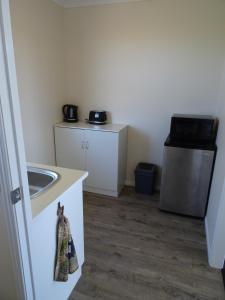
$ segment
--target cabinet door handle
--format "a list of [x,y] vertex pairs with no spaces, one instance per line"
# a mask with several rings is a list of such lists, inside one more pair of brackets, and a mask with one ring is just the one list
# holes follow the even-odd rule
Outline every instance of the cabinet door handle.
[[86,142],[82,141],[81,148],[84,149],[85,148],[84,143]]
[[85,147],[87,151],[89,148],[89,143],[90,142],[86,141],[86,147]]

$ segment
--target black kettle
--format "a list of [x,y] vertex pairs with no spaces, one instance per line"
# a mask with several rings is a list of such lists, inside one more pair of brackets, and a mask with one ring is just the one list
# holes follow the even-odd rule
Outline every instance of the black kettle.
[[76,122],[78,121],[78,117],[77,113],[78,107],[74,105],[67,104],[65,105],[64,105],[62,109],[64,117],[64,122]]

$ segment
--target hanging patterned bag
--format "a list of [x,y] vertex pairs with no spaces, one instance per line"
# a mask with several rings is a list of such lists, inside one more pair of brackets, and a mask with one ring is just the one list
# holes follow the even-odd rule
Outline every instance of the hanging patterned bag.
[[59,281],[66,282],[68,279],[68,275],[74,273],[78,268],[79,267],[76,253],[74,244],[70,230],[70,225],[68,220],[64,215],[64,207],[60,207],[59,203],[58,212],[57,235],[57,242],[56,257],[55,270],[54,279],[55,281]]

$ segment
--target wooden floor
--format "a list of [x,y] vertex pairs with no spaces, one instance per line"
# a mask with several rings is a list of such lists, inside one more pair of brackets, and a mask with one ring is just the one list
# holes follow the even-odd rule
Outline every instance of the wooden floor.
[[71,295],[70,300],[89,300],[93,299],[104,300],[156,300],[177,299],[181,300],[192,299],[200,300],[207,299],[225,299],[224,291],[220,272],[208,267],[203,221],[161,212],[157,209],[159,196],[149,197],[138,195],[131,189],[127,188],[122,194],[119,199],[91,194],[85,194],[84,206],[85,222],[85,250],[86,262],[83,268],[83,274],[78,284]]

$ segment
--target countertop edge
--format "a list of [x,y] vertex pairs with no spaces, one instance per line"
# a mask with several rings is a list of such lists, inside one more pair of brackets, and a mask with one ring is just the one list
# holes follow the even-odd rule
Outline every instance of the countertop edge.
[[91,130],[108,132],[112,132],[117,133],[124,129],[128,127],[128,124],[116,124],[110,123],[103,125],[94,125],[83,122],[71,123],[62,122],[54,125],[54,127],[65,128],[76,129],[87,130]]
[[53,202],[59,197],[67,190],[73,185],[82,181],[88,176],[88,172],[80,170],[76,170],[63,168],[59,167],[46,165],[42,164],[32,163],[28,162],[27,165],[33,167],[41,168],[49,170],[56,172],[60,175],[60,177],[59,181],[42,194],[40,195],[35,198],[31,199],[31,205],[32,215],[33,219],[34,219]]

